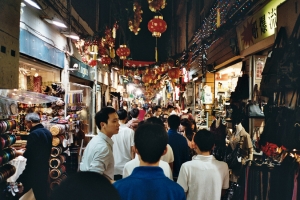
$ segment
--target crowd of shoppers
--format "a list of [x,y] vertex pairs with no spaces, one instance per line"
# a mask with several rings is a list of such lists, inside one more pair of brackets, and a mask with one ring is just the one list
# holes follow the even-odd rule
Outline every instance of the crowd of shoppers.
[[[163,108],[156,106],[152,109],[147,111],[138,104],[128,112],[124,109],[116,110],[111,107],[103,107],[95,116],[95,121],[99,130],[97,135],[94,136],[85,148],[80,165],[80,172],[64,180],[60,186],[55,189],[51,197],[53,199],[64,199],[68,191],[75,190],[71,199],[90,199],[80,197],[89,191],[93,194],[97,191],[101,195],[107,195],[108,199],[136,200],[141,199],[206,199],[219,200],[224,192],[229,186],[229,171],[226,163],[216,160],[211,152],[214,146],[214,139],[212,133],[206,130],[196,130],[195,121],[189,117],[183,117],[177,114],[174,107],[170,106]],[[37,120],[29,118],[28,121],[37,122]],[[47,133],[40,133],[46,137]],[[88,193],[86,197],[91,196]],[[84,187],[80,187],[83,183]],[[34,184],[30,187],[34,188]]]

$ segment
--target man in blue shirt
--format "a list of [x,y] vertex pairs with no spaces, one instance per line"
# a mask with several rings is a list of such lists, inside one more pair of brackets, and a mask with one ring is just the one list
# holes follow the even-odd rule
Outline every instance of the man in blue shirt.
[[140,162],[140,166],[135,168],[130,176],[114,183],[115,188],[117,189],[120,195],[122,200],[141,200],[139,199],[148,200],[176,200],[182,200],[186,199],[186,197],[183,188],[165,176],[163,170],[159,167],[159,163],[160,157],[166,153],[167,149],[168,136],[163,126],[156,124],[150,124],[146,122],[137,128],[134,138],[135,150],[138,155]]
[[176,115],[170,115],[168,118],[168,124],[169,128],[170,128],[168,132],[169,140],[169,144],[171,147],[173,151],[174,156],[173,169],[173,180],[176,181],[182,164],[185,162],[189,161],[189,148],[186,139],[176,131],[178,130],[180,123],[180,117]]

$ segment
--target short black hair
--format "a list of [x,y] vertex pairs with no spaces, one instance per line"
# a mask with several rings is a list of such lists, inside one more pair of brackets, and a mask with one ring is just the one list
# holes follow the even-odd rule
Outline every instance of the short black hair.
[[61,182],[61,184],[54,189],[50,199],[53,200],[63,200],[67,199],[78,200],[86,199],[105,200],[119,200],[121,199],[115,187],[111,184],[109,180],[99,173],[86,171],[87,172],[78,172],[75,174],[66,178],[66,179]]
[[103,108],[99,111],[96,113],[95,118],[95,122],[99,130],[101,130],[100,122],[101,124],[101,122],[108,123],[109,115],[109,114],[116,113],[116,110],[114,108],[110,107],[105,107]]
[[127,114],[128,114],[126,110],[125,109],[121,109],[117,111],[117,112],[119,119],[119,120],[123,120],[127,118]]
[[158,124],[164,126],[164,125],[163,121],[159,118],[155,117],[151,117],[149,118],[144,122],[152,124]]
[[213,134],[209,131],[205,129],[201,129],[196,133],[194,137],[194,141],[201,151],[208,152],[206,151],[211,151],[214,145],[214,138]]
[[156,110],[161,109],[161,106],[158,105],[154,107],[153,110],[154,111],[158,111]]
[[145,123],[143,124],[137,128],[134,136],[134,140],[135,146],[138,151],[140,155],[142,160],[145,162],[151,163],[155,163],[159,161],[163,153],[166,148],[168,141],[168,136],[164,127],[164,126],[157,124]]
[[173,106],[169,104],[167,107],[167,109],[172,109],[170,108],[174,109],[174,106]]
[[133,108],[132,110],[131,108],[130,114],[132,118],[137,118],[139,114],[139,109],[137,108]]
[[168,124],[171,130],[172,129],[178,129],[178,128],[180,124],[180,117],[176,115],[170,115],[168,118]]

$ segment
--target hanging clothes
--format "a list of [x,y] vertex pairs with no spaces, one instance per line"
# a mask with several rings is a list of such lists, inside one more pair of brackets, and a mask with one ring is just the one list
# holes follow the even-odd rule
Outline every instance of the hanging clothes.
[[210,127],[210,131],[213,133],[214,137],[215,146],[212,153],[214,153],[213,154],[217,160],[222,161],[224,160],[224,158],[226,150],[226,140],[225,142],[226,136],[226,131],[227,127],[223,124],[221,118],[219,117],[218,119],[214,120]]

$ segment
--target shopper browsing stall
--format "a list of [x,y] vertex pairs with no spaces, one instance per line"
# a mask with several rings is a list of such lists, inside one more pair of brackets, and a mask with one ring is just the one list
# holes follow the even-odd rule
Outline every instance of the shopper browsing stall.
[[40,118],[38,114],[34,113],[28,113],[25,118],[25,124],[28,129],[30,129],[30,133],[27,140],[27,143],[25,152],[17,151],[17,155],[22,155],[27,159],[26,166],[23,172],[20,176],[17,181],[22,183],[24,187],[24,193],[25,193],[32,189],[36,200],[46,200],[47,196],[48,182],[47,182],[49,170],[48,162],[50,157],[52,145],[52,136],[49,130],[45,129],[43,125],[40,122]]

